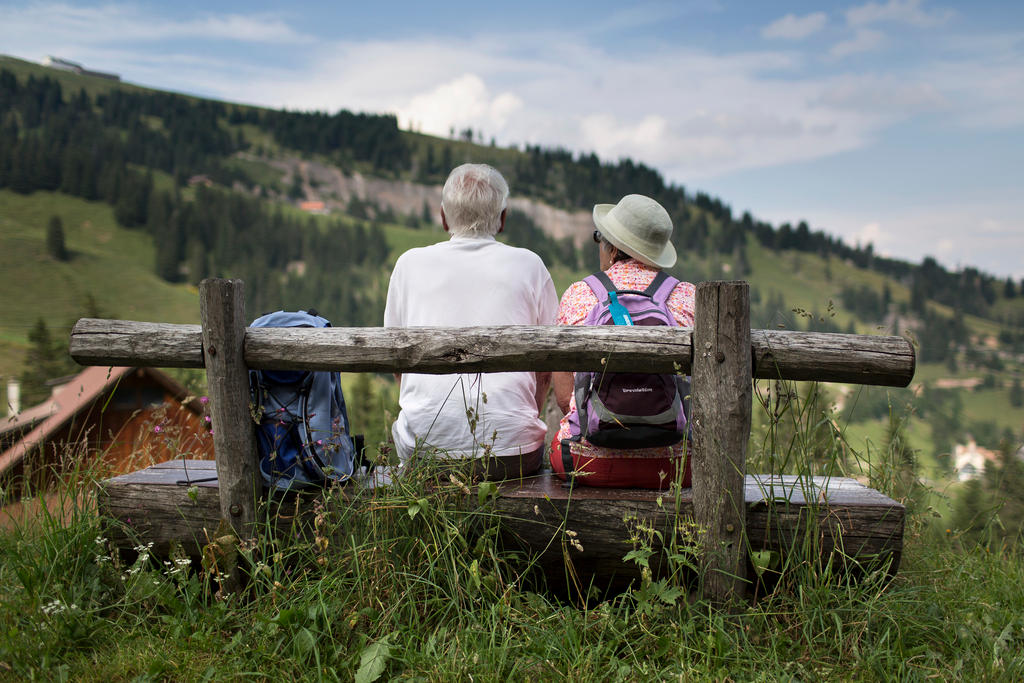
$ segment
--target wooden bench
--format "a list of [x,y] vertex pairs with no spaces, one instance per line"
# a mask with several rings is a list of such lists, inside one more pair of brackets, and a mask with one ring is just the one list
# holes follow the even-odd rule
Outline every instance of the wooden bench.
[[[695,329],[663,328],[569,327],[246,329],[242,281],[210,279],[200,285],[201,326],[84,319],[75,324],[70,354],[81,364],[206,367],[214,431],[217,482],[202,483],[188,496],[177,464],[169,463],[103,483],[101,508],[145,539],[194,543],[214,519],[231,524],[240,539],[251,536],[261,492],[248,399],[248,368],[431,373],[572,370],[679,372],[692,375],[693,489],[680,493],[679,514],[692,517],[701,529],[699,558],[705,594],[720,602],[746,591],[748,550],[770,549],[785,553],[797,537],[811,529],[823,552],[857,560],[882,560],[894,572],[901,556],[904,510],[900,504],[849,479],[797,479],[746,475],[746,448],[750,430],[752,378],[830,381],[897,386],[909,385],[915,366],[914,348],[902,338],[749,329],[749,290],[744,282],[709,282],[698,285]],[[632,516],[663,528],[676,519],[665,512],[669,494],[650,491],[565,488],[548,476],[502,486],[497,504],[510,542],[516,540],[538,554],[540,564],[555,571],[566,562],[559,536],[567,528],[578,533],[583,550],[579,559],[598,575],[635,576],[635,568],[623,563]]]
[[[534,551],[535,559],[550,585],[559,585],[568,581],[567,556],[580,583],[619,587],[640,576],[640,566],[622,560],[634,546],[629,540],[639,521],[668,534],[678,520],[694,517],[692,489],[683,489],[677,498],[669,491],[583,487],[570,488],[550,473],[500,485],[496,504],[506,545]],[[813,535],[820,557],[866,569],[879,568],[893,575],[901,562],[905,506],[851,478],[746,475],[744,485],[746,535],[751,551],[773,551],[782,556],[792,552]],[[139,542],[153,542],[153,551],[164,557],[175,543],[195,557],[214,535],[221,518],[215,462],[199,460],[173,460],[101,482],[98,503],[103,514],[119,522],[107,535],[115,547],[129,548]],[[288,514],[280,520],[283,534],[292,520],[293,505],[284,504]],[[572,538],[578,539],[579,547],[567,543]]]

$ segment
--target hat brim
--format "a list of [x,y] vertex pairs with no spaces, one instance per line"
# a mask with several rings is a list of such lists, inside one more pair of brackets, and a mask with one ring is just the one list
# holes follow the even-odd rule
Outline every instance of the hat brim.
[[647,265],[662,269],[672,267],[677,262],[677,253],[671,241],[667,241],[660,253],[654,254],[647,253],[641,245],[637,245],[631,238],[631,233],[616,220],[607,214],[616,206],[612,204],[596,204],[593,209],[593,221],[604,238],[615,247],[643,263]]

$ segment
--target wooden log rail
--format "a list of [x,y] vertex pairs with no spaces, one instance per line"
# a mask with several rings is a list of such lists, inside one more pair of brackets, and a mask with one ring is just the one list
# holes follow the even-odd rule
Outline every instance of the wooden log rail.
[[[525,326],[455,328],[247,328],[244,333],[244,361],[252,369],[288,369],[439,374],[479,372],[573,370],[601,370],[664,373],[693,371],[693,331],[685,328]],[[753,378],[837,382],[904,387],[910,383],[915,371],[915,348],[901,337],[751,329],[751,362]],[[71,334],[71,358],[84,365],[203,368],[202,328],[198,325],[155,323],[84,318],[78,321]]]
[[200,284],[201,326],[84,319],[75,324],[70,343],[71,356],[81,364],[206,368],[213,413],[220,519],[232,526],[240,539],[249,537],[260,487],[256,473],[246,374],[248,368],[445,374],[475,372],[597,370],[693,374],[693,510],[696,523],[707,532],[701,561],[705,594],[719,604],[737,597],[747,580],[743,552],[746,547],[745,458],[751,418],[751,378],[825,381],[907,387],[915,371],[915,350],[902,338],[749,329],[749,286],[744,282],[705,282],[697,287],[695,328],[545,327],[247,329],[243,305],[245,288],[240,280],[207,279]]

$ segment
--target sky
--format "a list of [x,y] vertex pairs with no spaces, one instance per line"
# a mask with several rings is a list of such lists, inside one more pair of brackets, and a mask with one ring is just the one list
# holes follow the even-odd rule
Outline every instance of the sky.
[[133,83],[238,102],[299,110],[392,112],[404,128],[439,135],[470,127],[501,145],[538,144],[597,154],[609,162],[628,157],[658,169],[672,183],[719,197],[739,216],[744,210],[775,225],[803,220],[852,244],[873,244],[878,253],[917,262],[929,255],[950,268],[973,266],[1000,277],[1024,278],[1024,4],[1016,1],[854,0],[843,2],[730,2],[723,0],[624,3],[601,0],[559,2],[528,0],[507,3],[335,2],[196,1],[0,2],[0,52],[36,62],[51,54],[115,73]]

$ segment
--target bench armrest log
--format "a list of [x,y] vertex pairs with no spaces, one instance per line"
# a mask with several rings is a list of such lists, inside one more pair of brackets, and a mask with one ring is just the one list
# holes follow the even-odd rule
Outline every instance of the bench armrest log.
[[[244,285],[241,280],[207,279],[200,284],[200,313],[203,324],[202,339],[212,420],[216,467],[219,484],[220,519],[233,529],[238,539],[250,539],[255,533],[255,509],[259,487],[257,478],[256,447],[253,423],[249,407],[249,376],[243,353],[246,319],[244,311]],[[245,584],[240,562],[231,568],[222,589],[233,594]]]
[[[352,372],[386,372],[440,374],[463,372],[577,370],[626,370],[659,373],[692,371],[692,330],[686,328],[507,326],[460,328],[407,328],[245,329],[244,357],[247,367],[259,369],[304,369]],[[770,330],[751,330],[752,372],[754,378],[840,382],[907,387],[914,374],[916,361],[913,345],[901,337],[856,335]],[[204,367],[201,326],[81,318],[72,330],[70,355],[82,365],[121,365],[145,367]]]
[[744,488],[746,448],[750,433],[752,403],[751,370],[751,331],[749,325],[749,285],[741,282],[706,282],[698,285],[696,293],[696,327],[694,331],[695,354],[692,375],[692,477],[694,514],[703,535],[700,562],[704,595],[723,605],[745,591],[746,552]]

